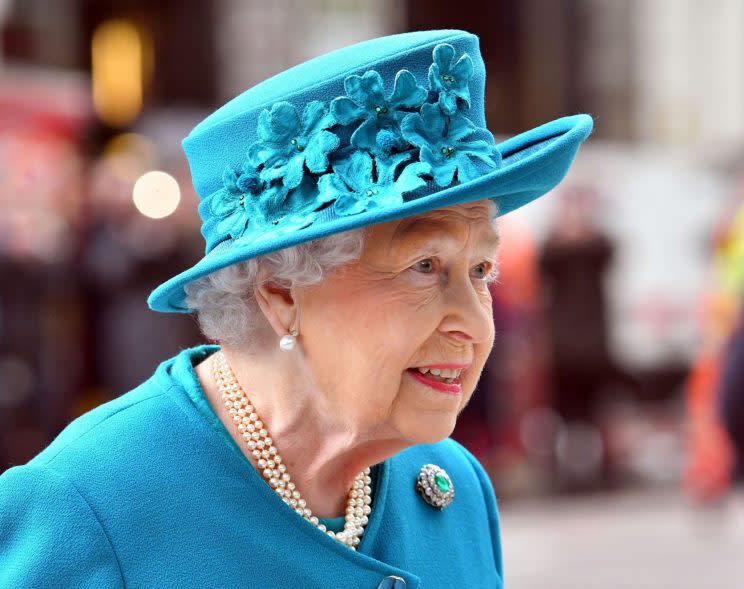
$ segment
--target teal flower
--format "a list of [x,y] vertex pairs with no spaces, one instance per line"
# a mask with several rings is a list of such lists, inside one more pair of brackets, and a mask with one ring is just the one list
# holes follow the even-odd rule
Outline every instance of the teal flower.
[[296,188],[302,180],[306,165],[311,173],[320,174],[326,171],[329,165],[328,154],[338,147],[340,140],[335,134],[326,130],[335,123],[328,113],[326,105],[320,101],[311,101],[306,105],[301,120],[295,107],[290,103],[283,101],[272,104],[271,110],[264,108],[259,117],[257,132],[260,139],[248,147],[248,158],[254,166],[264,165],[260,178],[269,181],[282,178],[282,183],[288,188]]
[[407,165],[395,180],[395,173],[400,164],[411,157],[411,152],[405,152],[393,155],[388,158],[373,158],[368,152],[356,151],[347,159],[333,166],[333,173],[322,176],[319,181],[318,186],[321,198],[326,201],[335,200],[334,210],[338,216],[354,215],[368,210],[393,206],[403,203],[403,195],[424,186],[426,182],[421,176],[430,172],[429,164],[418,162]]
[[500,155],[493,144],[483,140],[462,141],[476,131],[475,124],[463,115],[445,116],[437,104],[423,104],[420,113],[409,114],[402,122],[401,129],[403,136],[406,140],[420,149],[419,160],[430,165],[436,184],[441,187],[451,185],[456,171],[459,182],[466,182],[477,178],[483,174],[478,170],[472,160],[477,159],[496,169],[500,164]]
[[436,45],[433,51],[433,57],[434,63],[430,66],[428,74],[430,90],[439,93],[439,106],[445,114],[452,115],[457,111],[457,98],[463,99],[469,109],[470,104],[469,81],[473,75],[473,62],[467,53],[463,54],[455,63],[454,58],[455,50],[452,45],[444,43]]
[[[352,135],[350,141],[353,146],[368,150],[375,154],[392,147],[403,148],[407,147],[400,134],[399,123],[410,112],[403,109],[417,108],[424,103],[428,95],[427,90],[418,84],[412,73],[407,70],[400,70],[396,75],[392,94],[386,98],[382,79],[376,71],[370,69],[362,76],[352,75],[345,78],[344,87],[348,96],[333,99],[330,104],[330,111],[335,120],[344,126],[360,119],[365,119]],[[385,131],[381,136],[378,143],[378,133]]]
[[247,231],[237,241],[241,244],[252,243],[302,229],[312,224],[320,213],[320,209],[328,200],[319,195],[317,181],[314,177],[306,176],[297,187],[283,193],[280,198],[274,198],[270,192],[258,199],[255,210]]
[[209,198],[206,202],[212,217],[216,220],[215,230],[218,235],[236,238],[243,234],[246,228],[253,205],[254,199],[264,190],[264,184],[255,168],[248,166],[243,168],[239,174],[232,167],[228,166],[223,173],[223,187]]
[[255,168],[246,163],[241,172],[237,173],[229,166],[223,174],[223,187],[212,195],[209,199],[200,205],[208,207],[210,214],[210,223],[218,240],[230,237],[241,242],[251,241],[257,236],[270,230],[275,235],[307,226],[312,223],[316,215],[315,210],[325,202],[318,197],[316,178],[305,177],[297,188],[288,189],[280,183],[263,181]]

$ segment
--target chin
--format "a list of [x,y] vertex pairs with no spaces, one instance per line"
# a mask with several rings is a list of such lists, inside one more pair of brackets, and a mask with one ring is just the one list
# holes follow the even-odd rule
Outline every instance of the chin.
[[455,415],[450,419],[443,418],[432,423],[432,420],[422,421],[418,423],[413,427],[407,428],[408,437],[413,444],[433,444],[443,440],[449,437],[455,429],[456,421]]

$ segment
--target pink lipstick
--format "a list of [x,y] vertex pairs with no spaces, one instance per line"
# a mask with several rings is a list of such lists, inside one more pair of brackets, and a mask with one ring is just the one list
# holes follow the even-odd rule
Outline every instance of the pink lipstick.
[[[462,388],[460,378],[455,379],[453,383],[450,384],[436,380],[422,373],[415,368],[410,368],[405,371],[410,374],[413,378],[421,383],[441,392],[452,395],[458,395],[462,393]],[[432,368],[463,368],[467,365],[438,365],[436,366],[432,366]]]

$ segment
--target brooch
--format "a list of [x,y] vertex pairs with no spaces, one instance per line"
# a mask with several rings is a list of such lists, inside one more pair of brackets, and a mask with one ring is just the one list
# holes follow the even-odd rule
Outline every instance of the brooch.
[[445,470],[438,466],[433,464],[425,464],[421,469],[417,479],[415,487],[424,500],[430,505],[441,510],[448,506],[452,501],[455,494],[452,482]]

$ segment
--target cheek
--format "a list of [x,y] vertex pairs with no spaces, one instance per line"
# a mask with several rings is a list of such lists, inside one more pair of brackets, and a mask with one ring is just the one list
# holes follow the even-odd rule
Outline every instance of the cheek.
[[435,296],[434,289],[413,288],[401,277],[394,279],[359,276],[336,282],[334,286],[327,294],[330,302],[323,313],[328,323],[336,326],[340,333],[362,332],[370,335],[370,339],[375,339],[374,332],[379,333],[381,338],[392,343],[409,340],[411,327],[426,323],[431,317],[431,313],[425,310]]
[[419,294],[395,287],[391,282],[348,278],[328,281],[306,301],[307,312],[303,311],[302,322],[305,327],[307,344],[312,347],[313,363],[320,369],[338,371],[354,380],[375,378],[400,378],[402,370],[409,365],[418,348],[429,337],[432,330],[431,314],[424,311],[425,302]]

